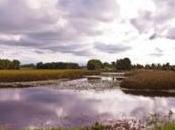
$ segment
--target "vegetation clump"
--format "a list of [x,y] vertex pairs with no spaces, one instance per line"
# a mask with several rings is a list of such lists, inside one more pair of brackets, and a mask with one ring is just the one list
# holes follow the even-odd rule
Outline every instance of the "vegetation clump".
[[12,60],[4,59],[0,59],[0,67],[1,71],[3,69],[19,69],[20,67],[20,61],[16,60],[10,61]]
[[113,71],[122,71],[131,70],[132,66],[131,61],[129,58],[122,58],[124,59],[119,59],[115,62],[111,62],[111,63],[106,62],[102,63],[100,60],[96,59],[92,59],[88,61],[87,65],[87,69],[90,70],[102,70],[106,71],[104,70]]
[[45,63],[39,62],[38,64],[37,62],[36,68],[39,69],[79,69],[80,68],[78,64],[76,63],[72,63],[58,62]]
[[122,81],[121,85],[119,85],[123,88],[132,89],[147,89],[162,90],[166,90],[175,89],[175,72],[171,71],[139,71],[141,72],[136,72],[132,74],[129,77]]
[[131,70],[132,66],[131,62],[129,58],[123,58],[125,59],[121,59],[117,60],[116,65],[116,70]]
[[102,69],[103,65],[101,61],[97,59],[91,59],[93,60],[89,60],[87,64],[87,69],[90,70],[98,70]]

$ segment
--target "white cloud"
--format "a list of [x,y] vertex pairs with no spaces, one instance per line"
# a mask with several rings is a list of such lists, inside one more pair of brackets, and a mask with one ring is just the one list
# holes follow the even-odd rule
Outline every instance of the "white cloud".
[[[174,50],[175,27],[174,20],[175,2],[172,0],[131,0],[73,0],[12,0],[0,0],[0,39],[1,53],[1,57],[8,58],[17,58],[24,62],[51,61],[59,61],[57,60],[84,62],[91,58],[99,58],[105,61],[111,61],[123,57],[130,57],[135,63],[168,62],[175,63],[173,60]],[[156,48],[160,48],[162,50],[161,55]]]

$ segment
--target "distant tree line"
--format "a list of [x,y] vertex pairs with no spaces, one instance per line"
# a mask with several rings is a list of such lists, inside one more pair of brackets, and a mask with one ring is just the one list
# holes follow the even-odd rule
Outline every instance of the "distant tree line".
[[36,64],[30,63],[32,64],[24,64],[20,66],[20,68],[25,69],[35,69],[36,68]]
[[97,59],[92,59],[88,61],[86,66],[84,67],[80,66],[79,65],[78,63],[60,62],[52,62],[46,63],[40,62],[36,64],[25,64],[21,65],[19,60],[18,60],[0,59],[0,69],[22,69],[44,69],[76,69],[85,68],[87,67],[88,70],[95,70],[112,71],[121,71],[139,69],[159,70],[171,70],[175,71],[175,65],[170,65],[170,63],[162,64],[148,64],[144,65],[138,64],[132,64],[131,60],[128,58],[123,58],[121,59],[117,59],[117,60],[110,63],[108,62],[104,62],[104,64],[101,60]]
[[80,67],[78,63],[72,63],[58,62],[44,63],[40,62],[36,64],[36,68],[39,69],[79,69]]
[[0,59],[0,67],[1,71],[3,69],[19,69],[20,67],[20,61],[16,60]]
[[114,62],[114,61],[110,63],[106,62],[102,63],[100,60],[96,59],[89,60],[87,64],[87,68],[90,70],[98,70],[115,71],[119,71],[135,69],[141,69],[158,70],[171,70],[175,71],[175,65],[170,65],[170,63],[162,64],[148,64],[144,65],[138,64],[132,64],[130,59],[128,58],[122,58],[124,59],[119,59]]
[[87,68],[90,70],[99,70],[101,69],[109,71],[120,70],[131,70],[132,68],[131,60],[128,58],[122,58],[124,59],[119,59],[115,62],[111,62],[111,63],[106,62],[102,63],[100,60],[96,59],[89,60],[87,64]]
[[175,65],[170,65],[170,63],[162,64],[156,64],[152,63],[154,64],[148,64],[144,65],[138,64],[132,66],[132,69],[144,69],[157,70],[171,70],[175,71]]

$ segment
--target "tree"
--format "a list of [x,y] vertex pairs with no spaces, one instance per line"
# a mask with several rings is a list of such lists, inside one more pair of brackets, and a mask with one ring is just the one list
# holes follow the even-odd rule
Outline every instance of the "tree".
[[13,60],[13,61],[6,59],[0,59],[0,69],[19,69],[20,67],[20,62],[17,60]]
[[28,69],[32,69],[36,68],[36,65],[32,63],[28,64],[24,64],[20,66],[21,68]]
[[36,67],[38,68],[36,69],[43,69],[43,64],[44,63],[41,62],[37,63]]
[[132,65],[132,69],[143,69],[144,67],[144,66],[140,64],[135,64],[137,65]]
[[38,62],[36,66],[38,70],[39,69],[79,69],[79,67],[80,69],[79,64],[75,63],[71,63],[57,62],[45,63],[39,62],[39,64]]
[[103,64],[103,68],[105,71],[109,71],[113,70],[113,68],[112,64],[108,63],[109,62],[104,62]]
[[102,62],[100,60],[96,59],[92,59],[88,61],[87,66],[88,70],[98,70],[102,68],[103,66]]
[[130,70],[132,68],[131,61],[129,58],[123,58],[125,59],[121,59],[117,60],[116,65],[116,69],[119,70]]
[[20,67],[20,61],[16,60],[14,60],[12,61],[13,67],[13,69],[19,69]]
[[167,63],[163,65],[162,68],[164,70],[170,70],[171,68],[170,63]]

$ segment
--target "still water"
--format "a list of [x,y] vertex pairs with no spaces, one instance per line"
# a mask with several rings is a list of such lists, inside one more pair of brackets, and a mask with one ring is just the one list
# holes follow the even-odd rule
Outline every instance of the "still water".
[[[63,88],[61,89],[57,86],[37,86],[39,87],[29,88],[4,89],[0,89],[0,126],[11,128],[15,128],[52,127],[65,127],[84,126],[89,125],[97,121],[106,122],[111,122],[122,119],[127,119],[131,118],[143,120],[145,117],[151,113],[162,113],[167,114],[170,110],[175,111],[175,97],[167,97],[147,96],[127,94],[125,93],[117,86],[110,89],[74,89],[69,89]],[[70,85],[75,86],[77,83],[79,86],[84,85],[89,85],[93,86],[98,84],[100,86],[99,82],[97,83],[89,82],[85,79],[80,79],[78,80],[70,81],[66,81],[59,85]],[[100,81],[102,85],[105,83]]]

